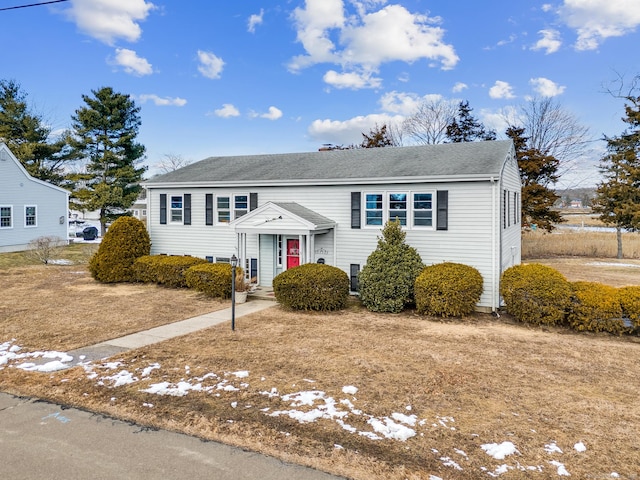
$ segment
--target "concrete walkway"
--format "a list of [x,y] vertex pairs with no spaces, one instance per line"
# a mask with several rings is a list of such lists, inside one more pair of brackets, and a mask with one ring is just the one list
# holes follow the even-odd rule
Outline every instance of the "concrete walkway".
[[[78,361],[97,361],[125,351],[149,345],[187,334],[226,322],[231,322],[231,308],[228,308],[180,321],[125,336],[67,352],[70,355],[74,357],[74,364]],[[236,304],[235,313],[236,318],[256,312],[277,305],[273,300],[252,299],[242,304]]]

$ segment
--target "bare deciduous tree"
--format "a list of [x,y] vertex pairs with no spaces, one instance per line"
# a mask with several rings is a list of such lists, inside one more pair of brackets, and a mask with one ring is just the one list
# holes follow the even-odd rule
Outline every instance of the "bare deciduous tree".
[[447,137],[447,128],[454,120],[458,110],[458,103],[453,101],[442,98],[430,98],[422,101],[415,113],[406,119],[402,126],[403,133],[418,144],[434,144],[443,143]]
[[588,127],[582,125],[577,117],[552,98],[533,98],[526,104],[522,106],[520,118],[516,119],[508,119],[510,126],[523,128],[528,139],[527,148],[538,150],[542,155],[554,157],[559,163],[558,175],[562,176],[576,167],[579,162],[589,154],[591,140]]
[[65,240],[57,236],[41,236],[29,242],[28,247],[24,254],[28,258],[35,260],[44,264],[48,264],[52,260],[61,253],[62,249],[67,243]]
[[156,164],[156,167],[164,174],[169,173],[184,167],[188,165],[193,162],[184,159],[180,154],[168,153],[163,155],[163,160]]

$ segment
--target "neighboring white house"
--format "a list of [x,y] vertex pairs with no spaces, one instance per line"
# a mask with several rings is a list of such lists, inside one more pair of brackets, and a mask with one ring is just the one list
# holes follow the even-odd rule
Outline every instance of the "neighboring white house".
[[337,266],[349,275],[353,292],[357,290],[357,275],[376,245],[385,221],[399,218],[406,233],[406,243],[416,248],[427,265],[448,261],[466,264],[478,269],[484,278],[484,291],[477,307],[493,311],[500,306],[499,283],[501,272],[521,260],[521,229],[520,220],[521,182],[512,142],[508,140],[420,146],[341,150],[301,153],[209,158],[147,181],[147,224],[154,254],[193,255],[215,262],[227,262],[234,253],[251,278],[255,277],[261,286],[270,286],[278,273],[302,263],[318,262]]
[[4,143],[0,143],[0,252],[10,252],[26,250],[30,241],[43,236],[55,236],[67,241],[69,195],[68,191],[43,181],[31,177],[19,161]]

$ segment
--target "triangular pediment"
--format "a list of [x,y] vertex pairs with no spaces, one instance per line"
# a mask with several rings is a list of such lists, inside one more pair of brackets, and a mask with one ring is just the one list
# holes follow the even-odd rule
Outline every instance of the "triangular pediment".
[[274,202],[269,202],[234,221],[230,224],[235,231],[241,233],[303,234],[316,233],[335,227],[335,222],[311,210],[296,203]]

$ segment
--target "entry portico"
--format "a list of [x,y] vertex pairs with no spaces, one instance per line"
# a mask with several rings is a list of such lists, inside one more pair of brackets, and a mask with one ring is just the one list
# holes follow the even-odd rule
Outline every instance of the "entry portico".
[[[278,273],[301,264],[318,262],[330,264],[335,264],[336,240],[334,233],[336,222],[294,202],[267,202],[267,203],[231,222],[230,226],[236,234],[240,265],[245,265],[257,273],[257,282],[264,286],[270,286],[273,279]],[[249,259],[247,243],[258,244],[258,259]],[[252,268],[255,263],[257,268]]]

